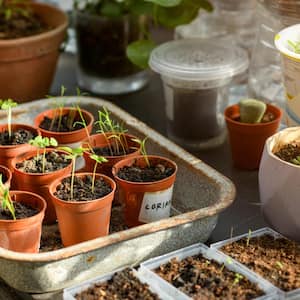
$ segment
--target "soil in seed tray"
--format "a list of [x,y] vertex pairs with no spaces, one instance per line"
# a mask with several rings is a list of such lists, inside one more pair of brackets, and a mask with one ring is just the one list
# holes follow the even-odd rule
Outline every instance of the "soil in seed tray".
[[[22,219],[30,217],[35,215],[39,212],[38,210],[27,205],[19,202],[13,202],[14,207],[15,209],[15,213],[16,219]],[[9,210],[3,210],[1,207],[0,209],[0,219],[3,220],[13,220],[13,219]]]
[[122,149],[119,149],[119,151],[114,147],[104,146],[106,147],[97,147],[93,148],[94,153],[98,155],[105,156],[119,156],[126,155],[132,153],[137,150],[131,148],[126,151],[122,151]]
[[56,132],[70,132],[78,130],[84,128],[83,125],[75,122],[80,121],[78,117],[77,117],[73,120],[70,121],[70,114],[66,114],[62,116],[61,121],[58,115],[53,121],[53,119],[46,116],[45,116],[43,120],[40,124],[39,127],[46,130]]
[[250,239],[247,246],[247,238],[242,239],[228,245],[223,246],[221,250],[248,267],[284,291],[289,291],[300,288],[300,244],[297,243],[284,238],[279,238],[275,239],[271,234],[258,237],[254,237]]
[[[296,158],[300,156],[300,148],[298,144],[294,143],[289,143],[291,144],[287,144],[282,147],[276,152],[274,154],[278,157],[284,161],[292,163],[300,164],[300,160],[299,162]],[[296,163],[295,161],[296,160]]]
[[264,295],[264,292],[256,285],[243,276],[228,269],[224,266],[213,260],[208,260],[200,254],[194,256],[188,257],[180,261],[176,258],[154,270],[158,275],[170,283],[181,291],[194,299],[204,300],[213,299],[230,299],[241,300],[245,299],[249,300]]
[[170,167],[167,167],[161,164],[155,164],[157,165],[143,168],[140,167],[135,165],[131,166],[126,166],[120,169],[118,172],[117,176],[122,179],[133,182],[153,182],[161,180],[166,178],[170,176],[174,173],[174,169]]
[[78,300],[114,300],[118,299],[131,300],[155,300],[160,298],[155,294],[149,290],[149,286],[139,281],[139,279],[133,275],[133,273],[130,269],[126,269],[113,275],[111,279],[107,281],[102,283],[98,283],[76,295],[75,298]]
[[[45,173],[53,172],[64,168],[68,166],[71,162],[71,160],[67,158],[65,154],[54,152],[47,152],[45,156],[45,160],[44,165],[45,169],[44,170]],[[16,167],[20,170],[27,173],[43,173],[43,156],[42,154],[43,150],[40,150],[40,154],[24,161],[16,164]]]
[[0,133],[0,144],[4,146],[7,145],[15,145],[24,144],[35,137],[35,135],[31,132],[27,130],[21,129],[18,130],[13,132],[11,137],[9,137],[9,134],[7,130]]
[[74,180],[73,193],[73,198],[71,198],[71,177],[65,178],[57,188],[55,194],[58,198],[67,201],[89,201],[98,199],[103,197],[111,192],[112,190],[111,186],[102,178],[95,180],[94,187],[94,191],[92,191],[92,176],[88,175],[82,178],[75,176]]

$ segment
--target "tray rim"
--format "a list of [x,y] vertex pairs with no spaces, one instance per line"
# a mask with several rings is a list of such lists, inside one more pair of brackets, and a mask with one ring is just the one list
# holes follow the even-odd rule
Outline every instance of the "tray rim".
[[[211,206],[196,210],[172,217],[143,225],[111,234],[107,236],[84,242],[71,246],[56,250],[40,253],[20,253],[5,249],[0,247],[0,259],[10,260],[20,262],[25,262],[46,263],[65,259],[124,241],[133,239],[143,235],[147,235],[153,233],[192,222],[202,218],[211,217],[216,215],[232,204],[236,195],[236,188],[232,181],[224,175],[208,165],[200,159],[191,154],[138,119],[116,105],[104,99],[95,97],[77,96],[68,96],[66,97],[54,97],[50,99],[41,99],[21,104],[13,111],[13,115],[18,115],[25,112],[24,107],[48,103],[53,99],[66,99],[65,104],[72,103],[76,99],[78,100],[83,99],[87,103],[94,105],[104,106],[124,121],[124,125],[136,126],[139,131],[147,131],[147,134],[154,142],[161,141],[160,147],[182,160],[191,167],[204,174],[215,184],[219,187],[220,193],[220,197],[218,201]],[[0,112],[0,119],[4,116]]]

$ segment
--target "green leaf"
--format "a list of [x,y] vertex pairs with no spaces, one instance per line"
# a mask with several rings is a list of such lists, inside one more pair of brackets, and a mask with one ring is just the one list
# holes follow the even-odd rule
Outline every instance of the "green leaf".
[[122,15],[122,9],[121,4],[120,4],[113,2],[106,2],[102,4],[101,9],[100,8],[101,15],[109,17],[118,17]]
[[141,1],[138,1],[133,3],[129,6],[129,10],[132,14],[137,15],[146,15],[151,16],[153,13],[153,3]]
[[126,49],[127,56],[132,63],[138,66],[143,69],[148,67],[148,63],[150,55],[150,54],[155,47],[156,46],[154,42],[150,40],[139,40],[128,45],[127,50]]
[[145,0],[145,2],[151,2],[160,6],[165,7],[173,7],[178,5],[183,1],[181,0]]

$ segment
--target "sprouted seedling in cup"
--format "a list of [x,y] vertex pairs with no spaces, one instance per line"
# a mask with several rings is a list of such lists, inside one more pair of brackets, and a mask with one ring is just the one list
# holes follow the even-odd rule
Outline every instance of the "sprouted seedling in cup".
[[296,54],[300,54],[300,41],[296,42],[294,42],[290,40],[286,41],[288,42],[288,44]]
[[9,188],[5,186],[2,180],[2,174],[0,174],[0,189],[1,205],[3,210],[8,210],[10,213],[14,221],[15,219],[16,221],[15,210],[15,209],[9,193]]
[[58,142],[53,138],[44,137],[40,136],[36,136],[35,138],[30,140],[28,144],[32,145],[38,149],[37,152],[37,158],[39,157],[40,153],[39,154],[39,149],[43,149],[42,162],[42,173],[45,173],[46,154],[46,148],[52,146],[52,147],[56,147],[58,146]]
[[148,167],[150,167],[150,163],[148,158],[148,154],[147,153],[145,144],[148,137],[146,137],[142,140],[138,139],[132,139],[132,141],[133,141],[140,145],[140,151],[143,156],[146,163]]
[[105,163],[103,162],[108,162],[108,161],[105,157],[96,155],[97,154],[91,153],[89,157],[95,161],[94,169],[93,170],[92,187],[92,193],[94,193],[95,179],[96,172],[98,164]]
[[17,106],[18,104],[11,99],[6,99],[8,100],[0,100],[1,109],[7,111],[7,120],[8,128],[9,140],[11,140],[12,134],[11,124],[12,122],[12,108]]

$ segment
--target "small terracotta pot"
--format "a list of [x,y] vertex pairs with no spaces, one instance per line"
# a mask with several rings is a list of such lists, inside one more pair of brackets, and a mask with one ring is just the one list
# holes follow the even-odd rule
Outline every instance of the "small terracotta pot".
[[227,126],[231,148],[232,159],[235,167],[242,169],[251,170],[258,169],[266,139],[275,133],[279,126],[282,114],[281,109],[271,104],[267,104],[267,112],[273,113],[275,117],[274,121],[263,123],[254,123],[256,124],[243,123],[236,121],[239,117],[239,106],[236,104],[226,108],[225,113],[225,118]]
[[4,186],[7,186],[5,187],[10,188],[12,177],[12,173],[7,167],[3,166],[0,165],[0,174],[2,174],[2,181],[4,176],[6,180],[3,182]]
[[59,55],[59,47],[65,38],[68,19],[64,12],[52,6],[45,4],[29,2],[31,8],[45,23],[50,25],[53,29],[43,33],[27,37],[7,40],[0,40],[0,98],[4,99],[8,98],[12,98],[22,102],[35,99],[39,99],[45,96],[48,92],[55,72],[57,60]]
[[172,161],[163,157],[157,156],[148,156],[151,165],[157,164],[159,163],[174,168],[174,173],[170,176],[164,179],[154,182],[132,182],[121,179],[117,176],[119,170],[126,166],[136,165],[140,167],[146,167],[146,163],[143,155],[129,158],[123,160],[114,165],[112,171],[118,186],[122,191],[124,195],[124,206],[125,222],[128,227],[132,227],[166,218],[170,215],[171,202],[173,191],[173,186],[175,181],[177,170],[177,165]]
[[[59,109],[51,109],[43,112],[37,115],[34,121],[35,126],[40,130],[43,137],[51,137],[55,138],[60,146],[68,146],[72,148],[76,148],[80,146],[82,141],[86,140],[88,137],[87,132],[85,128],[80,129],[69,132],[58,132],[46,130],[40,127],[40,123],[41,124],[45,117],[52,118],[58,115]],[[86,122],[89,134],[91,133],[94,121],[93,115],[89,112],[83,109],[81,109],[82,114]],[[65,107],[62,111],[63,115],[69,114],[70,111],[74,109],[70,107]],[[76,116],[78,116],[78,112],[76,112]]]
[[20,191],[10,191],[10,193],[12,200],[26,204],[38,210],[40,212],[35,215],[28,218],[21,219],[15,220],[0,220],[0,246],[6,249],[19,252],[35,253],[39,252],[42,224],[43,219],[46,208],[46,203],[44,199],[38,195],[30,192]]
[[[6,166],[8,168],[12,171],[13,170],[12,165],[11,163],[14,158],[19,155],[35,149],[36,148],[28,144],[21,144],[19,145],[0,145],[0,165]],[[36,128],[32,126],[24,124],[12,124],[12,131],[15,131],[20,129],[24,129],[29,131],[35,134],[35,135],[39,135],[39,130]],[[8,129],[8,125],[6,124],[1,124],[0,127],[0,132],[3,132]]]
[[[133,152],[127,155],[115,156],[104,156],[109,161],[98,165],[96,169],[97,173],[101,173],[113,178],[112,172],[112,168],[117,162],[127,158],[136,156],[140,154],[139,144],[131,140],[137,137],[128,134],[124,134],[126,139],[129,147],[133,147],[138,148]],[[82,147],[86,148],[93,147],[91,148],[100,147],[104,147],[109,145],[109,141],[107,141],[104,134],[95,134],[91,135],[89,139],[82,143]],[[90,158],[90,152],[85,152],[83,156],[85,160],[85,172],[93,172],[95,164],[95,161]],[[109,133],[105,134],[109,136]]]
[[[16,187],[18,190],[31,191],[41,196],[46,200],[47,204],[47,209],[45,215],[44,224],[52,224],[56,222],[56,216],[55,209],[48,191],[49,186],[56,178],[70,174],[72,167],[72,162],[66,167],[57,171],[49,173],[27,173],[20,170],[16,168],[16,164],[33,157],[37,155],[37,149],[23,154],[15,158],[12,162],[16,184]],[[46,149],[46,152],[50,152],[55,151],[52,149]],[[61,151],[57,151],[60,153],[66,153]]]
[[[112,192],[102,198],[89,201],[65,201],[58,198],[54,195],[56,191],[57,186],[61,183],[63,179],[70,176],[60,176],[49,186],[49,191],[56,210],[62,241],[64,246],[68,246],[93,239],[103,236],[105,236],[109,233],[109,229],[112,203],[116,187],[115,182],[110,178],[104,175],[96,174],[96,180],[102,178],[112,187]],[[82,178],[88,175],[93,175],[90,173],[79,173],[75,176]]]

